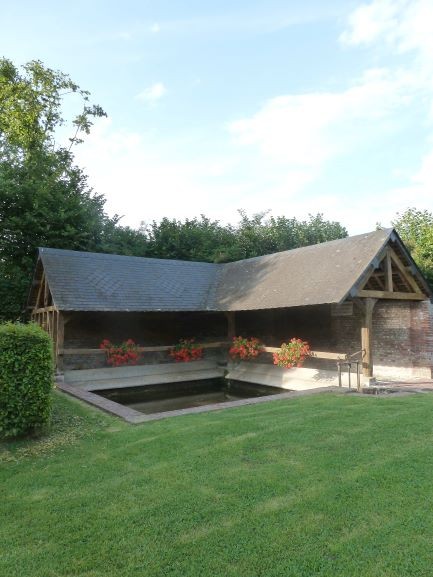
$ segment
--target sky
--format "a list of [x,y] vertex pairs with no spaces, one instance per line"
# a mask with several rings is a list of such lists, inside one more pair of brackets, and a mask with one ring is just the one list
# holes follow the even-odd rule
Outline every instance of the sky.
[[[326,219],[339,221],[353,234],[374,230],[378,222],[385,227],[409,206],[433,211],[433,0],[327,0],[207,1],[189,0],[58,1],[0,0],[1,27],[0,54],[20,65],[35,58],[70,75],[109,115],[95,123],[91,135],[75,151],[77,163],[84,169],[95,192],[105,194],[107,213],[122,215],[122,224],[134,227],[165,217],[183,219],[204,214],[212,219],[235,223],[241,208],[252,214],[268,210],[273,215],[302,218],[321,212]],[[65,112],[73,112],[76,101],[65,102]]]

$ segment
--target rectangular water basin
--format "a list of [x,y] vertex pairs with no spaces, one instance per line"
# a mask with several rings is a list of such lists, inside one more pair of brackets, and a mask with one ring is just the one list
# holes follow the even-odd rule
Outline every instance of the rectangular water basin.
[[289,391],[284,391],[280,388],[264,385],[235,381],[229,381],[223,378],[217,378],[198,381],[194,381],[158,384],[115,389],[98,390],[95,394],[145,414],[151,414],[209,405],[213,404],[277,394]]

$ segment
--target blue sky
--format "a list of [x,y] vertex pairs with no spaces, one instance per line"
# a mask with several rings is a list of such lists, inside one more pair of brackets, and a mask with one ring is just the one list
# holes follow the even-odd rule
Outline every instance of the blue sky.
[[[107,212],[124,215],[123,223],[135,226],[164,216],[182,218],[203,214],[227,222],[236,222],[239,207],[251,213],[268,210],[275,215],[306,217],[308,213],[323,212],[326,218],[341,221],[353,234],[374,229],[378,221],[387,226],[397,213],[410,206],[433,210],[433,0],[377,0],[358,2],[350,0],[239,2],[170,1],[78,2],[23,1],[14,4],[0,0],[2,27],[0,53],[19,65],[33,58],[67,73],[107,111],[109,117],[97,123],[86,143],[76,150],[77,161],[85,170],[94,189],[107,197]],[[66,105],[73,110],[73,100]]]

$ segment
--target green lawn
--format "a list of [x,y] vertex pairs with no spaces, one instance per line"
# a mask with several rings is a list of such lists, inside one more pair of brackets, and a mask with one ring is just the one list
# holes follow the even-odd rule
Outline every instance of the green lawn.
[[54,431],[42,441],[11,443],[2,448],[0,467],[0,575],[7,577],[130,577],[141,576],[224,577],[325,576],[329,577],[426,576],[433,575],[433,394],[391,398],[326,394],[204,414],[190,415],[133,427],[56,393]]

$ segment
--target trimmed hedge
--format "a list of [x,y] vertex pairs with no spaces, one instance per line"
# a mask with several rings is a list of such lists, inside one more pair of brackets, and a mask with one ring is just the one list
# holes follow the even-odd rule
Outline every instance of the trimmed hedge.
[[37,325],[33,323],[27,324],[7,323],[0,326],[0,437],[12,437],[40,432],[49,423],[51,415],[51,393],[53,386],[53,378],[54,370],[53,366],[52,343],[47,333]]

